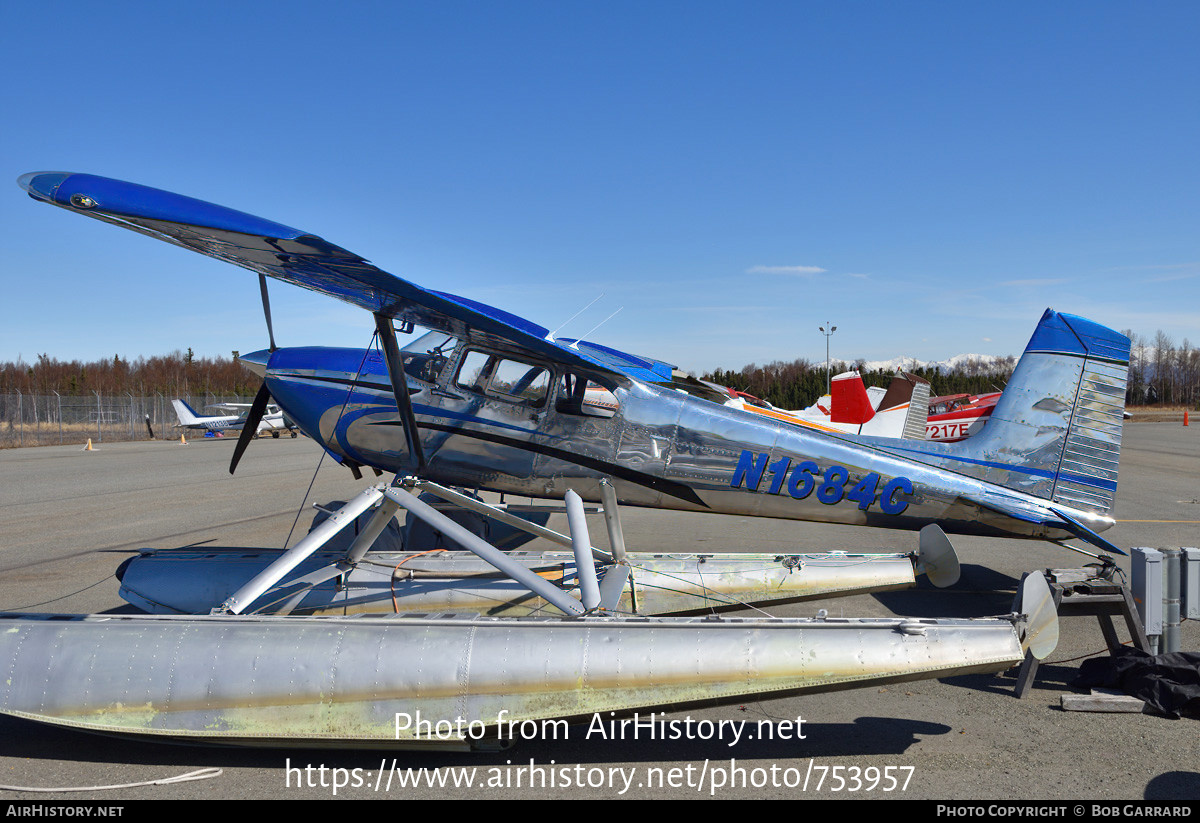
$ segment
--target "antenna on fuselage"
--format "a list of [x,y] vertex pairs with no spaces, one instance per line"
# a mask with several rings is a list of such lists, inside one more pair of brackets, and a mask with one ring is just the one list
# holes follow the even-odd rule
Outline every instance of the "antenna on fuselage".
[[590,335],[623,309],[623,305],[579,338],[569,345],[569,347],[577,351],[580,340]]
[[566,321],[552,331],[548,333],[546,339],[550,342],[555,342],[555,335],[569,323],[585,311],[592,305],[603,297],[605,297],[603,292],[579,310]]

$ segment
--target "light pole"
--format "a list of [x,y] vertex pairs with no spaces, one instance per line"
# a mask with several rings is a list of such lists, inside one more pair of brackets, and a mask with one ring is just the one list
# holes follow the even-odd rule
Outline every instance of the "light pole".
[[829,394],[831,390],[830,383],[830,337],[838,329],[827,321],[826,325],[818,329],[826,336],[827,344],[827,382],[826,393]]

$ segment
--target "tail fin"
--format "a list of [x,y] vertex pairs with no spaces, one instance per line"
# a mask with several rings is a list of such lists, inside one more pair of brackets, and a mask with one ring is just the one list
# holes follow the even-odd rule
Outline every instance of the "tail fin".
[[1111,510],[1116,490],[1130,341],[1119,333],[1088,320],[1047,309],[984,429],[979,434],[944,447],[956,470],[1068,507],[1104,515]]
[[861,427],[860,434],[915,440],[924,440],[928,413],[929,382],[915,375],[897,372],[879,403],[877,413],[873,419]]
[[831,379],[830,421],[836,423],[862,424],[871,420],[875,415],[875,410],[860,376],[857,372],[851,371],[836,375]]
[[198,416],[195,412],[186,402],[181,399],[173,399],[172,404],[176,412],[181,425],[190,425],[198,422]]

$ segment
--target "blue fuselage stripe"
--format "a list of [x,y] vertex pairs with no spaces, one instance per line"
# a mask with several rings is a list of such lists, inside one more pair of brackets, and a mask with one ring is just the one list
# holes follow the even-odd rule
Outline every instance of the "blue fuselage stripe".
[[[367,381],[356,383],[343,377],[333,377],[318,375],[287,374],[273,373],[271,377],[282,382],[299,383],[311,382],[322,386],[350,384],[353,391],[351,399],[356,395],[382,395],[393,398],[392,405],[381,405],[379,409],[386,411],[394,409],[394,394],[390,385],[375,384]],[[413,404],[413,413],[432,418],[442,418],[510,430],[555,440],[562,439],[561,436],[545,434],[537,430],[488,419],[464,413],[451,411],[422,404]]]
[[1116,492],[1117,482],[1087,476],[1053,472],[1049,470],[1024,467],[997,462],[974,459],[945,454],[935,453],[913,448],[893,447],[892,450],[908,452],[991,468],[995,468],[1047,479],[1058,479]]
[[454,412],[418,404],[414,404],[414,413],[434,418],[440,417],[455,420],[517,431],[525,434],[536,435],[550,439],[562,439],[558,436],[545,434],[536,430],[499,422],[462,413]]

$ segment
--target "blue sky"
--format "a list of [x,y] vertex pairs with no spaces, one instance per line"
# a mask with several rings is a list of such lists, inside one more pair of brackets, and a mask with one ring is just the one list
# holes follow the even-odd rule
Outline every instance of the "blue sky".
[[[43,170],[84,171],[196,196],[316,233],[413,282],[488,302],[554,329],[602,294],[562,335],[582,334],[620,308],[590,339],[701,371],[825,354],[821,325],[834,322],[833,357],[942,359],[961,352],[1018,354],[1046,306],[1140,333],[1200,343],[1200,5],[1195,3],[713,2],[439,2],[112,4],[9,2],[0,5],[4,175]],[[190,347],[203,356],[266,346],[256,279],[246,271],[31,201],[12,181],[0,195],[0,360],[153,355]],[[274,283],[271,298],[280,345],[365,345],[374,326],[365,313]]]

